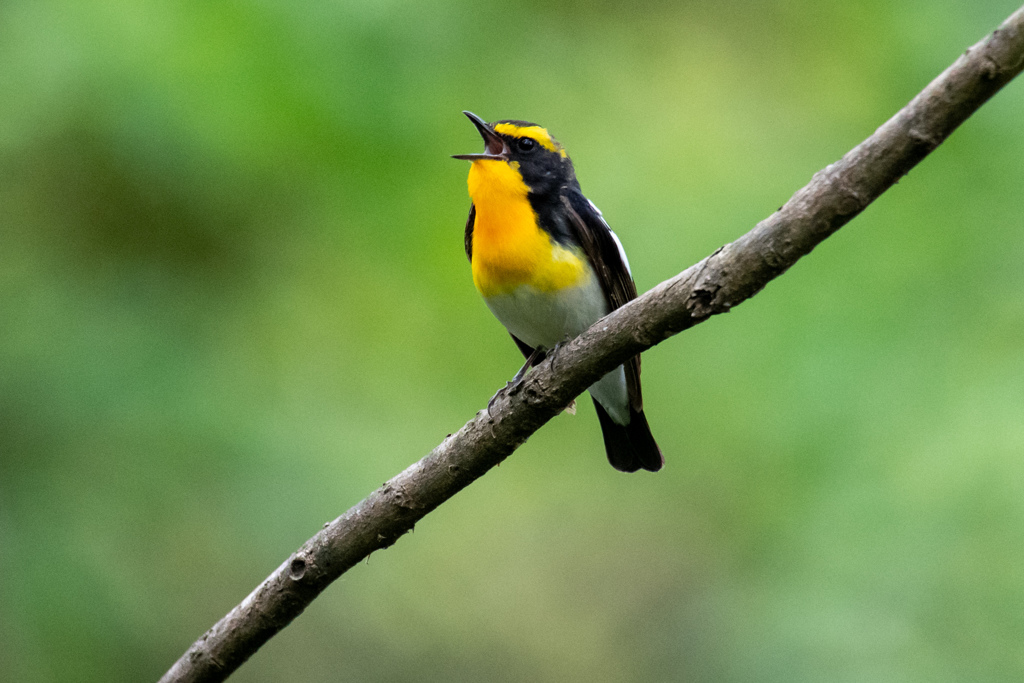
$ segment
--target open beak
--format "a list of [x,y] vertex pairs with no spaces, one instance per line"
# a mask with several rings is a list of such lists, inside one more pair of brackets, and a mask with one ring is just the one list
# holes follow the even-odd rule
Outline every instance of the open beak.
[[473,161],[478,160],[508,160],[510,149],[506,143],[483,119],[469,111],[462,111],[473,123],[483,137],[486,147],[485,152],[478,154],[466,154],[452,155],[453,158]]

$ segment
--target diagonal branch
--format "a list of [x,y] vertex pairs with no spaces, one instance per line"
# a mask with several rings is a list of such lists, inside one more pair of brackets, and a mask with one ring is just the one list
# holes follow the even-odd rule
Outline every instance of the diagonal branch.
[[483,411],[424,457],[316,534],[186,652],[163,677],[161,682],[222,681],[308,605],[333,581],[372,552],[390,546],[424,516],[500,462],[597,379],[632,356],[746,300],[858,214],[942,142],[975,111],[1024,68],[1024,6],[989,36],[974,46],[864,142],[818,173],[777,212],[757,225],[753,230],[609,315],[551,355],[513,389],[500,392],[490,413]]

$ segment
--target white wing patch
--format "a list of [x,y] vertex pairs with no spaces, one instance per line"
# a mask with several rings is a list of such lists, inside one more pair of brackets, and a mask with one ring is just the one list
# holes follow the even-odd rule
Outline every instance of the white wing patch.
[[630,265],[623,246],[620,240],[613,230],[609,227],[607,223],[603,218],[603,214],[593,202],[589,199],[587,200],[591,207],[601,220],[604,226],[610,233],[618,249],[619,255],[631,278],[632,277]]

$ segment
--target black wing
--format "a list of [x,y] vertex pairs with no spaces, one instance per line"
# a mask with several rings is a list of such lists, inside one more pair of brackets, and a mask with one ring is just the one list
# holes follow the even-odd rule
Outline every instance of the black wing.
[[475,205],[471,203],[471,207],[469,213],[465,229],[464,242],[465,251],[468,259],[472,262],[472,246],[473,232],[475,220]]
[[[568,187],[561,197],[569,219],[570,227],[594,270],[612,311],[638,296],[635,284],[621,253],[616,238],[596,207],[577,190]],[[635,356],[624,364],[630,406],[632,410],[639,412],[643,406],[640,382],[640,356]]]

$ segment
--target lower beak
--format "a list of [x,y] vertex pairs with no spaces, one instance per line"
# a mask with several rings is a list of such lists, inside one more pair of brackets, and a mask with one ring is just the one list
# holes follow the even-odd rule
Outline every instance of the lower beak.
[[473,122],[483,138],[486,146],[485,153],[452,155],[452,158],[474,161],[479,160],[508,160],[510,150],[507,144],[483,119],[468,111],[462,112]]

